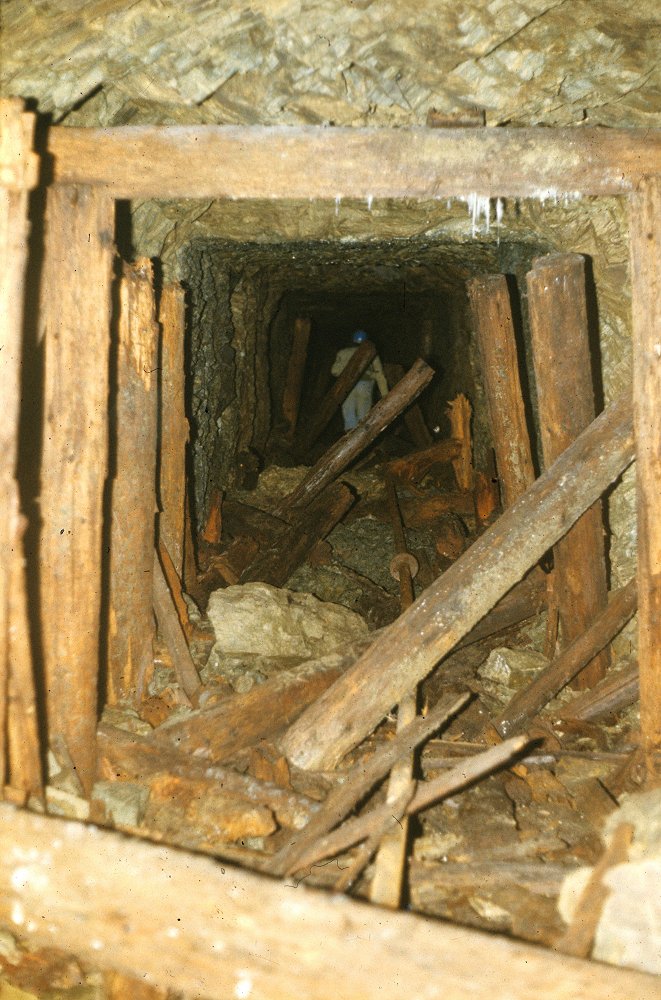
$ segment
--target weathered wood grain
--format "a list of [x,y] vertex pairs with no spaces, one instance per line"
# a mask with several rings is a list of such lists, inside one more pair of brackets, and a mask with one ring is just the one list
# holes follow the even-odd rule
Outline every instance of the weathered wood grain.
[[160,511],[158,522],[159,537],[165,544],[180,580],[183,572],[184,516],[186,480],[185,461],[189,430],[185,407],[184,339],[185,331],[185,290],[176,282],[163,286],[159,306],[159,321],[161,328],[160,391],[159,489]]

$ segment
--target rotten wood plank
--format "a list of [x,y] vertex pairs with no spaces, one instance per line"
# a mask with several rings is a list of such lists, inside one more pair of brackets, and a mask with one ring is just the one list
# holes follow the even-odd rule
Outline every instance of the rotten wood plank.
[[[595,407],[587,315],[584,258],[578,254],[550,254],[533,260],[533,269],[527,274],[528,302],[539,412],[540,434],[544,461],[547,468],[595,418]],[[554,593],[557,598],[562,648],[566,647],[582,634],[607,603],[607,577],[602,502],[598,501],[554,548]],[[603,649],[576,677],[573,686],[586,689],[603,677],[610,662],[609,650]]]
[[152,601],[152,571],[155,534],[159,329],[156,321],[151,260],[143,257],[134,264],[124,264],[119,296],[118,337],[116,347],[116,384],[114,476],[111,487],[110,568],[109,576],[110,603],[107,662],[107,700],[110,705],[123,701],[136,706],[142,697],[141,684],[153,660],[154,627]]
[[556,717],[560,719],[591,721],[609,716],[635,702],[639,699],[639,664],[635,663],[612,676],[612,672],[592,689],[577,696],[559,710]]
[[292,525],[285,526],[271,542],[241,574],[240,583],[260,581],[282,588],[293,572],[305,559],[314,546],[326,537],[342,519],[354,503],[354,495],[346,485],[341,483],[332,483],[298,514]]
[[[199,675],[191,656],[186,638],[177,611],[175,600],[171,592],[157,552],[152,553],[153,575],[153,586],[152,599],[159,630],[168,649],[181,688],[191,703],[195,704],[200,693],[201,683]],[[144,686],[144,674],[137,678],[137,690],[139,698],[142,697]]]
[[399,700],[439,662],[522,577],[634,459],[631,395],[627,392],[610,406],[495,524],[490,527],[415,603],[373,643],[360,660],[291,726],[281,745],[291,762],[306,769],[332,769],[347,751],[358,744]]
[[544,983],[544,1000],[601,1000],[605,996],[626,996],[628,1000],[649,1000],[657,991],[657,980],[650,975],[579,960],[493,935],[487,935],[409,914],[388,912],[301,886],[295,891],[289,885],[175,849],[133,841],[116,833],[28,813],[0,805],[0,918],[6,926],[16,927],[32,946],[54,942],[96,968],[114,969],[126,975],[138,975],[151,985],[214,998],[250,994],[251,1000],[363,1000],[423,998],[427,1000],[464,1000],[468,989],[473,1000],[491,1000],[496,992],[507,993],[508,1000],[540,1000],[540,983]]
[[111,195],[103,189],[56,185],[48,190],[41,323],[45,346],[45,417],[41,473],[41,510],[42,516],[40,562],[41,620],[48,737],[62,736],[86,792],[93,782],[99,662],[99,632],[102,592],[102,558],[103,498],[107,469],[111,290],[114,254],[114,205]]
[[369,643],[369,638],[356,641],[345,650],[334,652],[316,660],[310,660],[288,670],[283,670],[245,693],[234,695],[209,708],[201,709],[180,719],[165,723],[154,732],[154,739],[190,753],[202,750],[211,761],[226,760],[240,750],[272,736],[290,723],[343,673],[355,661],[356,657]]
[[638,625],[638,649],[640,673],[641,724],[643,745],[648,756],[650,777],[661,777],[661,771],[652,767],[652,752],[661,748],[661,519],[659,508],[661,487],[661,176],[645,178],[631,200],[630,211],[632,302],[634,358],[634,417],[636,430],[639,606]]
[[376,347],[371,341],[365,341],[356,349],[343,370],[315,410],[308,428],[301,436],[296,450],[302,453],[307,452],[321,434],[354,387],[361,376],[376,355]]
[[452,461],[455,476],[459,489],[466,491],[472,491],[474,482],[474,473],[472,461],[472,449],[471,422],[472,408],[467,396],[460,394],[448,403],[448,415],[451,427],[452,438],[460,443],[459,455]]
[[[4,787],[7,777],[6,753],[8,697],[11,651],[9,630],[20,626],[16,616],[24,619],[26,612],[24,570],[22,566],[23,550],[18,488],[15,478],[17,453],[20,400],[20,368],[22,355],[25,272],[28,249],[28,193],[37,185],[39,161],[33,150],[34,115],[25,113],[22,100],[12,98],[0,100],[0,257],[3,263],[0,273],[0,394],[4,414],[0,423],[0,789]],[[27,633],[19,638],[26,644],[20,655],[30,658],[31,653],[29,638]],[[13,592],[18,584],[19,593]]]
[[348,432],[323,455],[298,486],[282,503],[276,513],[282,516],[309,503],[331,482],[337,478],[358,455],[417,398],[434,376],[434,371],[423,361],[418,359],[400,382],[384,397],[376,403],[355,429]]
[[186,480],[185,468],[186,448],[189,437],[189,428],[185,410],[185,379],[184,356],[185,320],[185,291],[177,282],[164,285],[161,294],[158,317],[161,329],[160,390],[159,490],[160,510],[158,521],[159,538],[164,542],[171,556],[178,576],[183,577],[184,518]]
[[535,480],[534,470],[519,371],[519,363],[507,279],[501,274],[477,277],[468,282],[468,293],[482,361],[482,371],[489,410],[496,461],[504,508],[511,506]]
[[309,317],[297,317],[294,323],[294,332],[283,394],[282,407],[283,415],[287,425],[287,436],[291,439],[295,433],[297,426],[303,379],[306,366],[309,340],[311,329],[311,321]]
[[125,126],[112,128],[51,128],[47,148],[53,158],[55,183],[106,184],[115,198],[210,198],[359,199],[400,198],[431,199],[481,195],[495,197],[547,197],[549,193],[597,195],[620,194],[631,192],[645,175],[659,172],[661,160],[661,129],[491,128],[485,130],[406,128],[389,129],[262,126]]
[[635,578],[614,594],[606,609],[598,615],[584,634],[576,639],[526,687],[517,693],[494,723],[501,735],[508,735],[527,724],[594,656],[601,649],[611,641],[635,614],[637,606],[637,587]]

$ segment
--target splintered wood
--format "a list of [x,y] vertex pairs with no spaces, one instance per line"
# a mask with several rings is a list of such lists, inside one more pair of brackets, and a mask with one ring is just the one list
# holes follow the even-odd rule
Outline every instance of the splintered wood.
[[113,258],[114,201],[103,189],[59,185],[48,190],[41,324],[45,350],[45,386],[41,497],[42,524],[40,550],[41,639],[43,652],[46,713],[49,741],[57,734],[64,740],[86,792],[93,782],[102,590],[102,545],[104,488],[108,472],[108,414],[111,294]]
[[184,521],[186,479],[185,462],[189,430],[185,410],[184,338],[185,326],[185,296],[183,288],[177,282],[163,286],[159,308],[159,322],[162,330],[160,367],[161,373],[160,387],[159,454],[159,486],[160,512],[158,523],[159,536],[170,554],[177,574],[181,579],[183,571]]

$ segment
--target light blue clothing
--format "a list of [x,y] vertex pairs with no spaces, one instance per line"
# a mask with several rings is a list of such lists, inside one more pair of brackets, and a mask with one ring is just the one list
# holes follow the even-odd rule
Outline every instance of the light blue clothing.
[[373,379],[360,379],[342,404],[342,410],[345,430],[352,430],[367,414],[371,408],[373,399],[373,392],[375,383]]

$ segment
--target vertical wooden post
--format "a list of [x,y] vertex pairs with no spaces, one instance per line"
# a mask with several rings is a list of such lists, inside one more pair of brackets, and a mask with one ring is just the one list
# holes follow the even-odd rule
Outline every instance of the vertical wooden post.
[[32,151],[34,116],[23,112],[23,102],[17,99],[0,100],[0,257],[2,264],[0,271],[0,399],[2,403],[2,419],[0,423],[0,791],[7,780],[6,744],[9,685],[14,683],[10,630],[26,629],[20,637],[24,647],[22,663],[27,664],[30,681],[32,668],[27,630],[25,580],[16,467],[20,394],[20,370],[23,335],[24,280],[27,255],[28,219],[28,193],[37,183],[39,161]]
[[45,279],[42,318],[45,342],[45,418],[41,492],[41,609],[48,733],[63,738],[84,789],[89,792],[94,779],[100,616],[102,579],[101,562],[103,490],[107,473],[108,423],[108,379],[114,223],[114,201],[104,189],[73,186],[53,186],[48,193],[45,254]]
[[287,436],[292,437],[295,432],[298,417],[303,379],[306,363],[311,324],[310,317],[298,317],[294,324],[294,332],[285,385],[282,405],[283,415],[287,423]]
[[636,439],[636,466],[638,501],[638,650],[640,677],[640,701],[642,738],[648,761],[649,779],[661,777],[658,761],[654,772],[652,752],[661,747],[661,176],[645,178],[631,199],[630,219],[632,302],[634,349],[634,415]]
[[534,481],[535,475],[519,374],[519,365],[507,281],[504,275],[489,275],[475,278],[468,282],[468,291],[482,362],[482,372],[491,422],[496,462],[504,508],[511,506]]
[[[548,468],[594,419],[595,408],[585,295],[584,257],[577,254],[551,254],[535,260],[527,277],[530,323],[536,379],[543,458]],[[553,585],[557,594],[563,649],[580,636],[607,605],[607,584],[602,504],[599,500],[554,548],[555,580]],[[604,674],[610,658],[606,648],[578,675],[574,686],[581,688],[592,687]]]
[[108,699],[111,704],[124,700],[137,704],[142,696],[142,683],[153,658],[153,612],[152,605],[156,496],[157,373],[159,329],[155,319],[152,266],[146,257],[133,265],[125,264],[120,289],[120,308],[117,353],[116,474],[112,484],[110,562],[110,624],[108,642]]
[[458,457],[452,460],[453,467],[458,486],[462,489],[469,491],[473,489],[474,481],[474,473],[472,461],[472,441],[470,423],[473,409],[466,395],[460,394],[448,403],[448,412],[451,428],[451,436],[459,441],[461,445],[461,451]]
[[185,382],[184,359],[185,309],[184,290],[177,282],[163,286],[159,310],[159,320],[162,332],[160,420],[160,500],[159,537],[167,548],[180,579],[183,571],[184,528],[184,512],[186,481],[185,464],[189,429],[185,411]]

